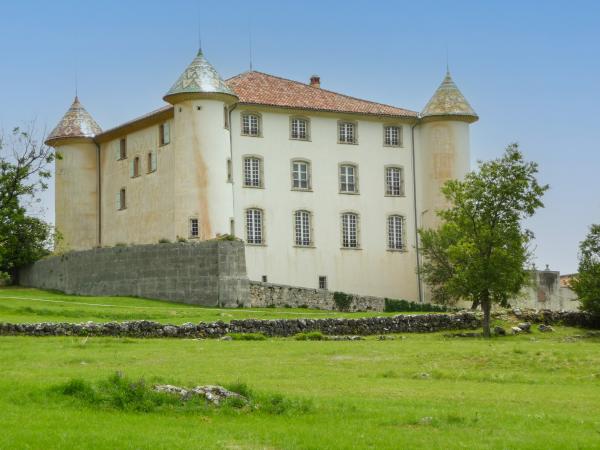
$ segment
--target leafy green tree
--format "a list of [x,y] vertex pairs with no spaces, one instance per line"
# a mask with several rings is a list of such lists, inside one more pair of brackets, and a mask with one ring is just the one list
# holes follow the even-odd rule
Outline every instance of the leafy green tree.
[[49,252],[53,237],[52,228],[41,219],[28,215],[27,209],[32,206],[40,192],[46,189],[51,173],[48,168],[55,158],[54,151],[34,138],[35,130],[32,125],[27,131],[15,127],[6,139],[0,134],[0,273],[14,273],[17,267],[35,261]]
[[578,269],[579,273],[571,283],[571,287],[577,294],[581,302],[581,309],[589,312],[600,317],[600,224],[592,224],[585,240],[580,243],[579,265]]
[[424,280],[430,288],[434,301],[443,304],[452,304],[459,300],[471,301],[474,308],[480,305],[484,313],[483,326],[484,336],[490,337],[490,314],[493,303],[507,306],[510,298],[518,294],[531,277],[525,268],[529,257],[528,244],[534,236],[531,232],[521,227],[522,220],[533,215],[536,209],[544,206],[541,199],[548,186],[539,184],[536,178],[538,167],[535,162],[525,162],[517,144],[510,144],[501,158],[487,162],[478,162],[478,169],[467,174],[464,180],[449,180],[441,189],[450,207],[437,213],[442,223],[437,229],[423,229],[419,230],[424,261],[420,270]]

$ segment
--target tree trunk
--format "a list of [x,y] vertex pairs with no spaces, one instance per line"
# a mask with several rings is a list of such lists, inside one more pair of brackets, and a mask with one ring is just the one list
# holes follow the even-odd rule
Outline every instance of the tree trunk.
[[481,299],[481,304],[483,312],[483,319],[482,323],[483,331],[483,336],[486,338],[491,338],[490,321],[491,303],[489,299]]

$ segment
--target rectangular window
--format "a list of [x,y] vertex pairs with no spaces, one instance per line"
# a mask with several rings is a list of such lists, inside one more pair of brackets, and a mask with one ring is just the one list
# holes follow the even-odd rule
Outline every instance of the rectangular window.
[[244,187],[262,187],[262,166],[261,168],[262,160],[257,157],[245,157],[244,160]]
[[291,118],[291,139],[302,140],[308,140],[308,122],[306,119],[296,118]]
[[226,165],[227,175],[227,181],[228,183],[232,183],[233,182],[232,175],[232,161],[231,159],[227,159]]
[[358,239],[358,215],[354,213],[343,213],[342,216],[342,248],[358,248],[359,244]]
[[126,192],[125,188],[122,188],[117,194],[116,198],[116,202],[117,210],[122,210],[126,209]]
[[341,165],[339,177],[340,181],[340,192],[345,193],[358,193],[357,180],[357,170],[356,166],[352,165]]
[[225,106],[223,110],[224,114],[224,127],[225,129],[229,129],[229,111],[227,107]]
[[355,123],[349,122],[339,122],[338,127],[339,133],[338,135],[339,143],[343,143],[352,144],[356,143],[356,132]]
[[262,210],[258,209],[248,209],[246,212],[246,220],[247,242],[248,244],[252,244],[259,245],[264,243],[263,234],[263,214]]
[[404,231],[404,218],[399,215],[392,215],[388,217],[388,249],[393,250],[405,250],[403,237]]
[[261,277],[263,283],[267,283],[268,281],[267,275],[262,275],[262,279]]
[[292,188],[302,190],[310,190],[310,164],[305,161],[292,161]]
[[384,126],[384,144],[387,146],[402,146],[402,131],[401,127],[395,126]]
[[148,173],[156,172],[157,168],[157,156],[156,151],[152,151],[147,154]]
[[319,276],[318,281],[319,289],[327,289],[327,277],[325,276]]
[[386,195],[391,196],[404,196],[404,190],[403,169],[399,167],[387,167],[386,170]]
[[242,134],[246,136],[253,136],[255,137],[260,135],[260,120],[258,115],[254,114],[242,114]]
[[189,237],[192,238],[198,238],[199,236],[199,222],[197,218],[193,218],[189,219]]
[[159,141],[161,146],[166,145],[170,143],[170,124],[166,122],[159,126]]
[[139,177],[140,175],[140,160],[139,156],[137,156],[131,161],[130,166],[130,177],[132,178]]
[[119,151],[119,159],[126,159],[127,157],[127,142],[125,138],[121,139],[120,138]]
[[295,244],[298,246],[311,246],[311,214],[307,211],[295,211]]

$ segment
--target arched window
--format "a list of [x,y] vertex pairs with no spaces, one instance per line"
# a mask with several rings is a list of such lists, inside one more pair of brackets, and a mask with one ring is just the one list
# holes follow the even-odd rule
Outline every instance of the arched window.
[[303,160],[292,160],[292,189],[297,190],[311,190],[311,185],[310,162]]
[[359,248],[359,243],[358,226],[359,218],[358,214],[354,213],[344,213],[341,215],[342,241],[342,248]]
[[247,237],[246,241],[248,244],[259,245],[264,244],[264,231],[263,210],[256,208],[250,208],[246,210],[246,233]]
[[312,245],[312,235],[311,212],[304,210],[299,210],[294,213],[295,231],[295,245],[300,246],[307,247]]
[[253,187],[258,188],[263,187],[263,166],[262,158],[255,156],[245,156],[244,159],[244,180],[243,185],[246,187]]
[[404,217],[399,215],[390,215],[387,220],[388,236],[388,249],[393,250],[405,250],[404,235]]
[[339,165],[339,179],[340,193],[358,193],[358,167],[354,164],[348,164],[344,163]]

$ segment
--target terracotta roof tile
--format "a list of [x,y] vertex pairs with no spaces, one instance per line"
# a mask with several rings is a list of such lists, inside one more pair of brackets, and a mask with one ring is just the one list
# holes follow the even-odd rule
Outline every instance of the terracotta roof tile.
[[384,116],[417,117],[417,112],[392,106],[355,98],[298,82],[255,71],[248,71],[225,81],[237,94],[241,103],[265,105],[309,110],[339,112],[366,114]]

